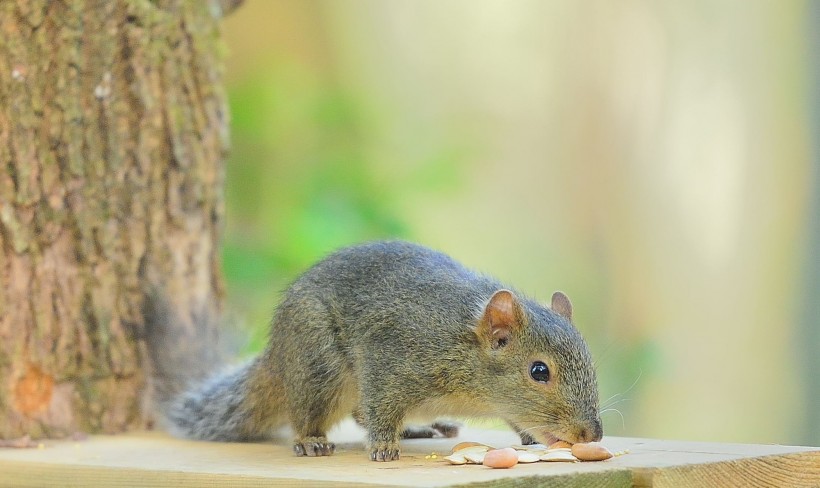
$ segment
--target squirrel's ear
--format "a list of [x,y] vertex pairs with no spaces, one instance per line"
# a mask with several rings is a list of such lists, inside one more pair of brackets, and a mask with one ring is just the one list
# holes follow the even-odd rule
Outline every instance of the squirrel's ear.
[[495,349],[502,347],[507,343],[512,334],[519,326],[521,318],[520,306],[517,299],[511,291],[502,289],[494,293],[485,307],[482,319],[479,325],[479,332],[490,341],[492,348]]
[[560,291],[556,291],[552,296],[551,302],[551,306],[552,310],[571,321],[572,319],[572,305],[570,300],[567,295]]

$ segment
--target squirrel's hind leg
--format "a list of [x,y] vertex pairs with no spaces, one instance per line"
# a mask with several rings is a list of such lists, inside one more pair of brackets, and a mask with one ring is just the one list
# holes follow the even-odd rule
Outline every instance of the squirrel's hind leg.
[[291,409],[291,423],[296,435],[293,446],[294,453],[298,456],[328,456],[333,454],[335,450],[335,444],[327,440],[326,431],[339,420],[338,413],[333,410],[335,402],[325,399],[317,398],[315,402],[304,404],[297,408]]
[[345,374],[344,366],[333,358],[325,356],[320,365],[316,360],[302,369],[303,374],[290,375],[287,381],[287,405],[291,425],[296,435],[293,447],[296,456],[327,456],[333,454],[336,446],[326,438],[326,432],[349,412],[356,401],[356,389],[350,386],[345,378],[351,376]]
[[281,372],[287,416],[295,435],[293,449],[296,456],[327,456],[333,454],[336,446],[326,438],[327,431],[346,416],[357,403],[358,387],[351,369],[349,358],[334,338],[334,328],[321,303],[310,296],[293,295],[281,305],[274,320],[270,346],[276,369]]
[[291,423],[296,435],[293,447],[296,456],[324,456],[333,455],[336,446],[326,438],[326,432],[343,417],[347,409],[341,409],[339,404],[342,404],[341,391],[333,391],[326,395],[316,394],[321,391],[304,384],[304,392],[297,401],[297,405],[291,405]]

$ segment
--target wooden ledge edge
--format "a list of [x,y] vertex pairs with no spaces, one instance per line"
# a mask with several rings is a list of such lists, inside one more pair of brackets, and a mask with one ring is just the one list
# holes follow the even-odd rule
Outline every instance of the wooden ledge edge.
[[776,454],[696,464],[647,468],[633,467],[633,486],[637,488],[677,488],[711,486],[748,486],[806,488],[817,488],[820,484],[820,450],[780,454]]

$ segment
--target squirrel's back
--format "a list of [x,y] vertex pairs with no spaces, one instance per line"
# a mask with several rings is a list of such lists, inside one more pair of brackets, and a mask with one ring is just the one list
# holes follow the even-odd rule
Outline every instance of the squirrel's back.
[[[279,338],[286,328],[292,328],[297,340],[304,344],[306,330],[317,326],[339,341],[339,346],[353,350],[365,343],[363,336],[377,336],[394,345],[404,345],[409,349],[415,344],[428,341],[438,344],[449,337],[455,342],[457,336],[468,336],[484,305],[493,293],[503,287],[498,281],[470,270],[443,253],[401,240],[369,243],[342,249],[330,255],[310,268],[289,287],[272,323],[272,335]],[[323,341],[327,338],[323,335],[318,340]]]

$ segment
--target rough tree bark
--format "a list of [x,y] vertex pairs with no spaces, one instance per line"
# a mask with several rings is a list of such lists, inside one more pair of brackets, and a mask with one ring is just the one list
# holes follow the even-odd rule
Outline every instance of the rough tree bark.
[[[238,1],[133,0],[97,1],[4,0],[0,5],[0,287],[0,438],[60,436],[76,431],[115,432],[144,425],[151,418],[144,406],[147,360],[143,338],[141,309],[147,281],[156,280],[166,288],[185,327],[195,327],[190,310],[218,311],[223,291],[217,252],[223,217],[223,164],[227,133],[226,106],[221,80],[220,17]],[[197,334],[216,334],[211,322]]]

